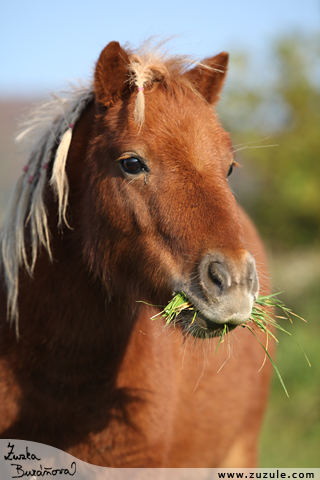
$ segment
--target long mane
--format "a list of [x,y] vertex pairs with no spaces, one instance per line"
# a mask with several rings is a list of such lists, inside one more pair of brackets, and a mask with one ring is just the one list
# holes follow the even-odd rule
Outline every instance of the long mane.
[[[53,100],[35,108],[23,125],[23,130],[17,137],[17,141],[27,144],[28,161],[14,187],[0,234],[0,266],[3,271],[7,292],[7,315],[9,320],[16,323],[16,330],[18,335],[18,297],[19,270],[22,266],[32,276],[39,248],[41,244],[47,251],[51,260],[52,257],[46,207],[44,201],[44,191],[49,180],[57,199],[59,223],[60,227],[64,223],[68,226],[66,215],[69,188],[65,167],[74,125],[79,119],[87,104],[95,98],[92,83],[86,87],[82,85],[60,96],[53,96]],[[130,61],[127,66],[128,72],[128,83],[133,90],[137,90],[135,109],[135,117],[137,124],[141,126],[144,121],[144,90],[158,80],[169,86],[173,80],[197,93],[191,82],[181,75],[192,65],[199,63],[186,56],[170,56],[163,54],[160,47],[151,48],[147,42],[136,52],[127,49]],[[25,226],[29,225],[31,244],[31,257],[26,255]],[[53,160],[52,175],[48,180],[48,166]],[[205,68],[212,69],[206,65],[201,64]]]
[[[9,320],[18,322],[18,276],[20,267],[24,266],[31,276],[33,272],[40,244],[47,250],[50,258],[52,258],[46,208],[44,202],[44,193],[48,179],[48,166],[55,154],[52,176],[50,182],[58,198],[59,208],[59,218],[65,218],[68,196],[68,182],[65,172],[65,160],[59,149],[70,124],[76,122],[84,107],[93,97],[92,88],[79,87],[60,97],[55,96],[53,100],[37,107],[23,124],[24,129],[17,137],[17,141],[24,142],[28,152],[28,161],[14,187],[5,216],[0,235],[1,248],[0,259],[8,294],[7,313]],[[27,257],[25,237],[25,227],[28,223],[30,229],[31,251],[32,249],[31,260]]]

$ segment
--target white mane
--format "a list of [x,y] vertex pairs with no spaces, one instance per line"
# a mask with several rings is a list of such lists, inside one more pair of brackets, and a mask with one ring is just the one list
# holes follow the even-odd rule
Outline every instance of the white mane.
[[[1,249],[0,257],[8,293],[7,306],[7,313],[10,320],[15,322],[18,329],[18,276],[20,267],[24,266],[31,276],[33,272],[39,246],[43,245],[52,259],[46,209],[43,198],[47,180],[48,166],[56,150],[52,174],[50,181],[59,203],[59,225],[64,219],[66,223],[66,210],[68,199],[68,182],[65,170],[68,147],[67,143],[71,140],[70,132],[87,104],[93,97],[92,89],[82,86],[61,97],[55,96],[53,100],[36,108],[32,114],[23,124],[24,130],[15,138],[19,142],[24,142],[29,153],[29,158],[20,177],[16,183],[10,199],[0,234]],[[25,225],[30,223],[31,259],[27,257],[25,241]]]

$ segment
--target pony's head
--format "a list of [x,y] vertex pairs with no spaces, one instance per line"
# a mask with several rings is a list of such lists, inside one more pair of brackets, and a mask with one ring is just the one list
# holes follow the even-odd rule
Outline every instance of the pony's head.
[[[29,213],[33,234],[33,265],[36,260],[37,245],[41,242],[50,251],[45,203],[41,196],[47,181],[44,176],[50,163],[53,149],[57,151],[52,170],[51,182],[58,199],[60,224],[69,222],[81,251],[83,261],[93,274],[99,277],[110,298],[117,297],[125,302],[146,301],[157,304],[166,304],[174,292],[184,292],[199,312],[193,324],[191,316],[183,315],[181,327],[200,337],[218,336],[226,324],[231,329],[247,320],[258,292],[258,282],[254,259],[244,246],[237,205],[227,181],[235,163],[230,138],[221,126],[213,107],[217,101],[225,79],[228,57],[226,52],[194,65],[184,57],[163,57],[152,50],[135,53],[121,48],[118,43],[112,42],[102,52],[96,66],[93,85],[70,103],[64,114],[51,126],[55,139],[48,133],[42,137],[30,166],[32,179],[25,172],[24,185],[27,189],[36,176],[36,184],[28,195],[28,203],[34,206]],[[7,262],[7,282],[10,286],[10,263],[14,254],[4,240]],[[14,248],[22,263],[28,264],[21,238]],[[11,288],[11,309],[16,309],[16,291]],[[25,218],[26,213],[16,208],[16,219]],[[58,150],[55,143],[60,136],[61,142]]]
[[[254,260],[244,246],[236,202],[227,182],[234,163],[233,150],[229,135],[222,128],[212,106],[218,99],[225,79],[228,55],[223,53],[188,69],[184,58],[161,59],[150,53],[142,55],[128,53],[116,43],[111,43],[102,52],[96,66],[94,87],[97,110],[94,137],[87,156],[86,171],[87,187],[85,191],[81,210],[83,217],[82,225],[91,225],[83,235],[86,239],[84,253],[92,269],[99,274],[110,292],[130,292],[135,300],[143,299],[156,303],[166,303],[173,293],[183,291],[200,312],[190,330],[196,335],[211,336],[218,335],[226,322],[230,329],[248,319],[258,290],[258,283]],[[182,323],[188,329],[193,316],[186,314]]]

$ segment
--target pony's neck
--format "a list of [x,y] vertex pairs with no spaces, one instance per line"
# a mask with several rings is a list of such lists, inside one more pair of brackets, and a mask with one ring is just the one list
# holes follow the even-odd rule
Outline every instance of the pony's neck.
[[[124,312],[123,304],[114,297],[110,302],[99,281],[88,274],[85,268],[70,258],[71,269],[65,259],[59,258],[50,266],[46,252],[42,252],[38,259],[33,280],[26,274],[22,276],[20,283],[20,340],[16,341],[14,328],[9,329],[8,324],[3,325],[0,341],[3,345],[2,354],[11,366],[10,378],[14,378],[19,392],[19,399],[12,394],[11,403],[19,405],[21,400],[29,408],[20,410],[16,420],[11,419],[12,426],[4,434],[4,438],[22,438],[49,444],[65,450],[97,429],[102,432],[119,421],[124,429],[130,420],[126,420],[127,410],[136,403],[136,378],[146,380],[146,373],[140,368],[150,371],[149,365],[153,365],[160,349],[145,349],[145,337],[140,331],[142,322],[149,325],[149,318]],[[137,352],[141,352],[147,359],[136,364]],[[105,442],[110,442],[109,433]],[[43,417],[39,422],[39,411]],[[132,383],[135,389],[130,390]],[[153,375],[148,381],[152,382]]]

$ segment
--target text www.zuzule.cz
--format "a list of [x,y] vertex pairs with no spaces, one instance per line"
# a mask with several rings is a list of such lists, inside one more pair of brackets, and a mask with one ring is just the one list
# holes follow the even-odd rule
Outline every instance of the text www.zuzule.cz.
[[23,452],[19,452],[15,451],[15,445],[9,442],[7,455],[4,456],[4,460],[10,462],[13,469],[13,473],[12,478],[34,477],[38,478],[52,476],[59,477],[59,475],[64,475],[74,476],[76,472],[76,463],[74,460],[71,464],[70,468],[54,468],[37,463],[36,468],[25,467],[23,464],[24,461],[32,461],[41,462],[41,458],[40,458],[34,453],[29,450],[27,445]]
[[217,472],[218,478],[221,479],[281,479],[285,480],[293,478],[294,479],[314,479],[315,477],[313,473],[307,472],[306,473],[300,472],[295,472],[288,474],[287,473],[277,469],[276,471],[270,472],[245,472],[247,473],[239,472]]

